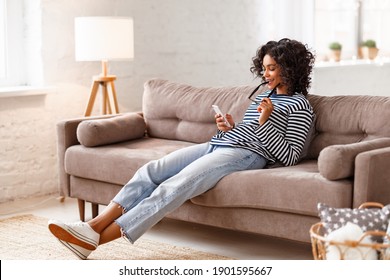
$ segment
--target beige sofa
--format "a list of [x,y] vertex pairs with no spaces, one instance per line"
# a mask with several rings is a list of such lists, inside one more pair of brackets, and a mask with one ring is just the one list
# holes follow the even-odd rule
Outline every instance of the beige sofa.
[[[362,202],[373,201],[390,204],[390,177],[388,171],[390,164],[390,97],[364,96],[327,96],[308,95],[316,115],[315,132],[306,157],[296,166],[237,172],[225,177],[210,191],[192,199],[170,214],[170,218],[230,229],[274,236],[299,241],[310,242],[309,227],[319,221],[317,210],[318,201],[334,207],[358,207]],[[207,141],[217,132],[211,104],[218,104],[223,111],[231,113],[236,120],[241,118],[250,101],[246,98],[254,87],[248,86],[209,88],[199,88],[164,80],[154,79],[145,83],[142,113],[130,113],[113,116],[90,117],[62,121],[58,125],[58,143],[60,190],[62,195],[79,199],[80,218],[84,220],[84,201],[92,202],[93,216],[97,214],[98,204],[106,205],[141,165],[180,148]]]

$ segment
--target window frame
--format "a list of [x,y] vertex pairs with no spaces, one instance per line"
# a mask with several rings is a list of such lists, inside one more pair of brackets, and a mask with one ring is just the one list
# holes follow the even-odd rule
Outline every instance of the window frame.
[[4,21],[2,25],[5,37],[0,42],[3,46],[5,56],[3,68],[6,75],[0,79],[0,86],[4,87],[23,86],[27,84],[26,80],[25,53],[26,51],[24,41],[25,36],[24,29],[24,16],[23,18],[24,9],[23,0],[0,0],[0,5],[4,6],[2,17]]
[[6,12],[6,1],[4,0],[0,0],[0,43],[1,41],[0,48],[0,81],[5,79],[7,75],[7,66],[6,68],[7,62],[7,55],[6,38],[7,34],[6,29],[6,19],[7,21]]

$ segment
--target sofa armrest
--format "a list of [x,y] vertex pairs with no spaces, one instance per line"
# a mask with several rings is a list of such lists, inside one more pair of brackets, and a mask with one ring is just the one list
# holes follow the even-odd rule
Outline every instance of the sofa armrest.
[[385,205],[390,203],[390,178],[388,169],[390,165],[390,147],[386,147],[361,153],[356,157],[355,164],[354,192],[353,207],[357,207],[366,202],[378,202]]
[[[59,188],[61,196],[70,196],[70,191],[69,176],[66,172],[64,166],[65,151],[71,146],[80,144],[77,137],[77,129],[80,123],[87,120],[91,120],[106,119],[115,117],[120,115],[105,115],[103,116],[84,117],[65,120],[58,122],[56,127],[57,133],[57,153],[58,157],[59,177]],[[137,113],[140,114],[142,117],[142,113]]]
[[382,148],[386,147],[390,147],[390,138],[380,138],[361,142],[349,144],[332,145],[325,148],[320,152],[318,159],[318,166],[320,174],[324,177],[329,180],[336,180],[348,178],[354,176],[355,160],[356,156],[361,153],[368,151]]

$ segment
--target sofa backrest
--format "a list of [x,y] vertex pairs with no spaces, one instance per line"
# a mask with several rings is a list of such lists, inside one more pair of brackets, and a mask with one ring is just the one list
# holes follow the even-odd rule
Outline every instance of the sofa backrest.
[[180,140],[197,143],[202,143],[208,141],[217,132],[212,105],[217,104],[223,112],[231,114],[236,121],[241,121],[244,113],[250,102],[247,97],[255,87],[248,86],[228,87],[196,87],[158,79],[154,79],[145,83],[144,87],[143,104],[143,111],[149,136],[160,138]]
[[328,146],[336,144],[346,144],[360,142],[377,138],[386,137],[390,137],[390,97],[380,96],[349,95],[341,96],[321,96],[308,94],[308,99],[312,106],[316,115],[316,135],[312,141],[310,146],[309,153],[309,158],[317,158],[321,150]]
[[[200,143],[208,141],[216,132],[216,127],[214,119],[215,114],[210,105],[217,104],[224,113],[230,113],[237,122],[242,120],[245,111],[251,102],[247,98],[255,86],[217,87],[196,87],[159,79],[154,79],[144,83],[143,110],[149,136],[154,137]],[[321,150],[329,145],[354,143],[384,137],[390,137],[390,126],[388,122],[390,118],[390,97],[366,96],[321,96],[309,94],[308,99],[312,105],[316,116],[316,134],[311,143],[308,154],[308,158],[317,158]]]

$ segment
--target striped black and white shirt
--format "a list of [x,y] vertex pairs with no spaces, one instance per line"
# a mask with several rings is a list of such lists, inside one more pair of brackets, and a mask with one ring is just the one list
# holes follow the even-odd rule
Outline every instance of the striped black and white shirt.
[[[292,96],[273,94],[270,98],[273,104],[274,109],[268,120],[262,125],[259,124],[259,118],[260,114],[257,110],[258,105],[253,102],[247,110],[241,123],[236,124],[235,128],[227,132],[218,131],[218,134],[211,139],[210,144],[216,146],[236,147],[241,148],[248,149],[268,159],[270,164],[280,162],[286,166],[291,166],[298,162],[313,120],[313,110],[310,104],[304,95],[297,93]],[[269,91],[256,96],[256,101],[260,101],[269,94]]]

